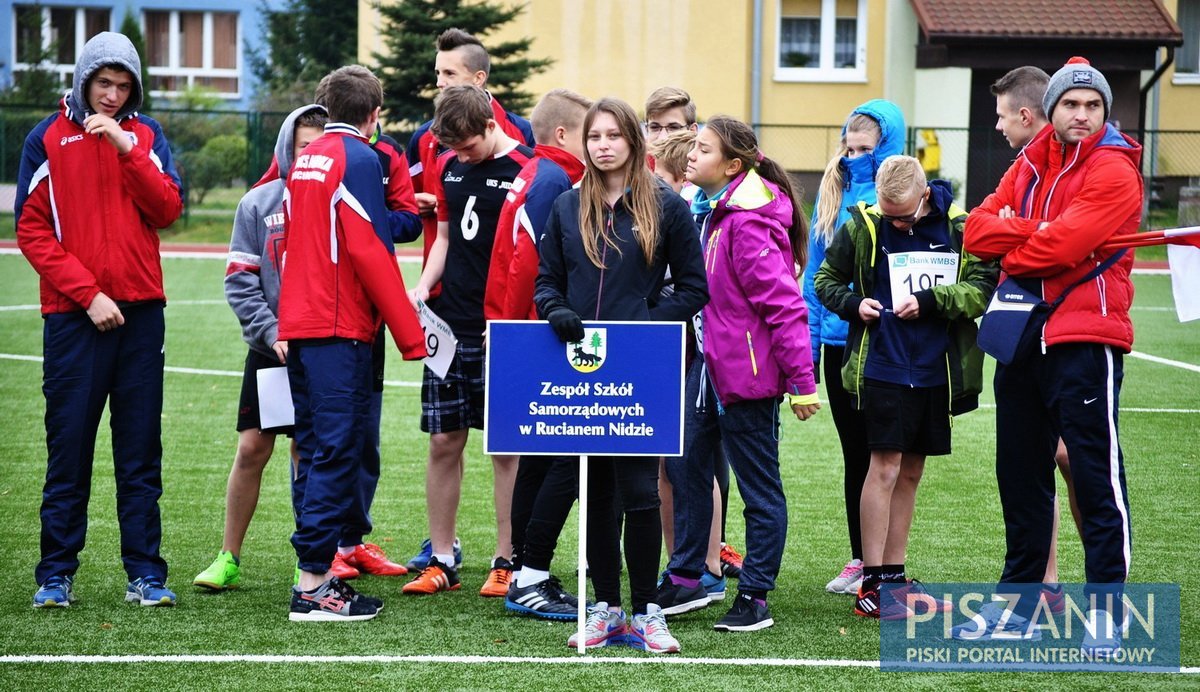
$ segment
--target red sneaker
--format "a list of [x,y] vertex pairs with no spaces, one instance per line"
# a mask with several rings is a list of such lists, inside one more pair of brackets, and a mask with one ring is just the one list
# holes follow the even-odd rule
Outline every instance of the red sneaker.
[[362,573],[380,576],[401,576],[409,573],[405,566],[390,561],[380,547],[376,544],[364,543],[357,546],[352,554],[345,557],[345,564]]
[[720,558],[722,565],[723,576],[732,579],[740,579],[744,558],[735,547],[726,543],[722,543],[720,554]]
[[336,552],[331,564],[330,571],[333,575],[343,580],[354,579],[360,575],[360,571],[354,567],[347,563],[344,556]]

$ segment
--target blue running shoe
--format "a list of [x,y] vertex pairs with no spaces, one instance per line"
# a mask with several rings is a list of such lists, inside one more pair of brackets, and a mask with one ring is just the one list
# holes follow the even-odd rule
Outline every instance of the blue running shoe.
[[73,590],[73,577],[62,575],[49,577],[39,588],[33,597],[33,608],[41,608],[69,607],[76,599]]
[[[410,571],[420,572],[427,567],[432,557],[432,551],[431,540],[427,538],[422,542],[420,551],[406,563],[406,568]],[[456,538],[453,545],[454,563],[453,567],[456,571],[461,568],[463,560],[460,540]]]
[[162,579],[154,576],[146,576],[131,581],[127,586],[125,601],[130,602],[138,601],[140,605],[149,607],[156,606],[172,606],[176,604],[176,594],[166,587]]
[[984,605],[971,620],[951,628],[950,633],[953,640],[966,641],[1041,641],[1041,631],[1039,626],[1005,608],[1005,601],[994,601]]
[[726,578],[723,576],[718,576],[705,570],[701,577],[701,583],[708,595],[710,602],[723,601],[725,597],[726,587]]

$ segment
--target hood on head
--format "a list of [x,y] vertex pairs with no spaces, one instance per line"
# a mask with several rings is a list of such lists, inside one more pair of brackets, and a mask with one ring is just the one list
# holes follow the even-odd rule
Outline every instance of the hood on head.
[[[874,99],[864,103],[851,112],[851,116],[858,114],[864,114],[872,118],[879,124],[881,131],[881,137],[873,153],[876,160],[881,163],[885,159],[893,155],[903,154],[905,146],[906,132],[906,125],[902,111],[896,104],[884,99]],[[842,130],[843,137],[846,132],[845,124]]]
[[135,113],[142,106],[144,86],[141,82],[141,64],[135,48],[129,39],[123,34],[105,31],[93,36],[84,46],[75,67],[72,89],[67,98],[67,104],[70,109],[72,120],[80,123],[95,112],[87,101],[86,92],[88,82],[96,72],[105,67],[116,66],[128,71],[133,77],[133,88],[123,108],[116,114],[115,119],[120,120]]
[[281,125],[274,151],[275,158],[279,169],[279,178],[286,180],[291,168],[294,163],[293,158],[295,135],[295,123],[302,115],[315,110],[323,113],[327,112],[324,106],[313,104],[308,104],[292,111]]

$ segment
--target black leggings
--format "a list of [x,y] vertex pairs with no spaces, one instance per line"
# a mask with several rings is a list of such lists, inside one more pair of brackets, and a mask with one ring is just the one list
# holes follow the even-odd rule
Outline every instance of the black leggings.
[[[628,570],[633,613],[645,613],[647,604],[655,601],[657,575],[661,558],[661,525],[657,487],[658,466],[656,457],[589,457],[588,542],[586,552],[596,600],[618,607],[622,602],[620,587],[621,553],[621,518],[623,518],[625,563]],[[548,570],[558,538],[575,498],[575,493],[562,491],[567,487],[577,488],[578,461],[573,457],[552,464],[542,485],[525,533],[524,565],[534,569]]]
[[866,424],[862,411],[854,408],[850,394],[842,387],[841,368],[846,348],[824,345],[823,372],[830,408],[841,446],[844,464],[844,494],[846,514],[852,554],[852,558],[861,560],[863,556],[860,517],[860,503],[862,490],[870,464],[870,452],[866,440]]

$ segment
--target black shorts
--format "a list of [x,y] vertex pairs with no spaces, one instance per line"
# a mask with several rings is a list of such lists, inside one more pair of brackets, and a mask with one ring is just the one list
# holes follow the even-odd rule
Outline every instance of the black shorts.
[[[251,348],[246,359],[237,418],[237,432],[260,429],[260,417],[257,378],[257,372],[262,369],[274,367],[283,367],[276,357],[265,355]],[[282,426],[261,431],[293,436],[294,426]]]
[[951,417],[949,411],[949,393],[947,385],[925,388],[916,388],[873,380],[864,380],[864,410],[868,447],[872,450],[889,450],[928,456],[945,455],[951,453]]
[[420,426],[422,431],[428,433],[444,433],[471,428],[483,430],[485,401],[484,362],[484,347],[464,345],[460,340],[456,347],[455,355],[444,379],[439,379],[427,366],[424,370],[422,389],[422,412]]

